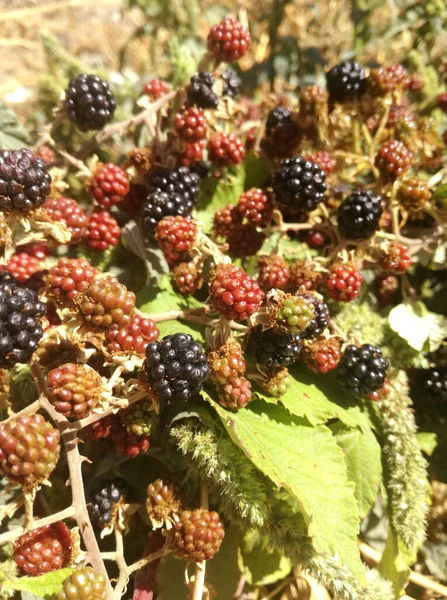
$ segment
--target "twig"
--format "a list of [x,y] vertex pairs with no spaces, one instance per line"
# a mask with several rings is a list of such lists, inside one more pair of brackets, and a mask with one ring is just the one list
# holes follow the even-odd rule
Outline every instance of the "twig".
[[[32,530],[66,519],[70,518],[75,517],[76,513],[76,508],[72,505],[65,509],[54,514],[39,520],[34,520],[31,529]],[[15,539],[21,535],[25,531],[25,527],[17,527],[1,535],[0,536],[0,545],[4,544]]]
[[169,544],[165,544],[160,550],[152,553],[143,558],[129,566],[128,567],[128,573],[129,575],[141,569],[148,564],[156,560],[174,552],[174,548],[170,548]]
[[77,430],[72,428],[67,418],[57,411],[46,398],[46,384],[40,367],[37,362],[32,362],[30,367],[40,394],[40,405],[45,410],[55,423],[60,431],[62,440],[66,451],[72,494],[72,504],[76,508],[75,517],[81,533],[87,552],[89,561],[94,569],[104,574],[107,582],[106,593],[107,600],[113,600],[113,592],[90,520],[86,504],[82,472],[82,463],[87,459],[79,454]]
[[[447,587],[433,580],[426,576],[411,570],[410,569],[409,580],[411,582],[418,586],[436,593],[442,596],[447,596]],[[358,544],[361,555],[366,559],[376,564],[380,562],[381,558],[381,554],[363,541],[359,541]]]
[[24,527],[26,531],[32,529],[34,519],[33,510],[33,506],[37,491],[37,487],[34,487],[25,491],[24,492],[24,501],[25,512]]
[[178,310],[173,310],[162,313],[151,315],[151,319],[156,322],[160,322],[172,320],[197,320],[197,318],[203,318],[207,314],[211,312],[215,312],[211,306],[205,304],[201,307],[196,309]]
[[32,414],[38,411],[40,407],[40,402],[41,401],[37,400],[32,403],[18,412],[12,414],[5,420],[1,422],[4,424],[14,419],[25,415]]
[[146,121],[149,115],[158,111],[166,104],[173,100],[179,92],[173,91],[163,96],[151,104],[145,109],[131,118],[120,122],[112,123],[100,131],[93,137],[74,155],[76,159],[83,160],[98,146],[111,137],[116,134],[121,134],[129,129]]
[[[196,564],[194,584],[193,596],[192,600],[202,600],[203,596],[204,586],[205,582],[206,566],[206,559]],[[209,505],[208,486],[202,479],[201,484],[200,494],[201,500],[201,504],[202,508],[209,510]]]
[[285,579],[277,586],[270,592],[265,596],[262,597],[261,600],[270,600],[272,599],[281,591],[288,585],[289,585],[295,581],[294,577],[289,577]]
[[125,592],[127,587],[128,579],[129,581],[128,566],[124,557],[124,553],[123,536],[121,530],[115,525],[115,539],[116,545],[115,556],[115,560],[119,570],[119,577],[116,585],[114,591],[114,597],[116,600],[120,600],[122,596]]

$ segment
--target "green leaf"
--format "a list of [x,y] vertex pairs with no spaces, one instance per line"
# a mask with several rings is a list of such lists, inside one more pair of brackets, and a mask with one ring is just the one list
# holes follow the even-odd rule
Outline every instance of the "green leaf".
[[270,178],[270,169],[268,163],[262,158],[253,152],[249,152],[244,160],[244,164],[246,175],[244,185],[244,191],[254,187],[259,188],[264,188],[269,184]]
[[[219,551],[211,560],[206,562],[206,580],[219,594],[219,598],[229,599],[234,597],[240,576],[237,560],[238,549],[241,539],[241,532],[236,527],[226,527],[224,540]],[[162,560],[157,571],[157,590],[159,597],[165,600],[178,600],[188,597],[188,589],[184,584],[185,560],[168,556]],[[194,573],[192,568],[189,573]]]
[[447,198],[447,184],[442,184],[444,185],[439,186],[434,193],[433,196],[434,199],[443,199]]
[[253,402],[243,410],[231,413],[209,399],[220,417],[230,436],[257,468],[274,482],[280,488],[284,488],[298,501],[313,544],[316,550],[338,557],[343,565],[349,568],[360,581],[364,583],[364,575],[357,546],[357,536],[359,528],[358,508],[354,495],[354,485],[348,481],[346,465],[342,452],[328,428],[322,425],[312,427],[306,420],[291,416],[282,407],[258,402]]
[[347,466],[348,477],[355,485],[355,496],[359,507],[360,517],[362,519],[367,515],[376,498],[381,480],[382,473],[381,454],[380,446],[375,436],[372,431],[365,428],[363,431],[350,429],[341,423],[335,423],[329,427],[334,435],[338,445],[342,448]]
[[392,309],[389,315],[389,326],[414,349],[418,351],[426,350],[432,352],[438,349],[442,341],[447,335],[447,318],[441,315],[429,311],[422,302],[417,302],[410,304],[401,304]]
[[240,195],[244,192],[245,176],[245,167],[241,165],[235,168],[224,177],[218,180],[215,178],[208,178],[203,181],[201,189],[201,195],[198,203],[195,212],[203,227],[205,232],[210,232],[213,224],[214,215],[217,210],[229,204],[237,205]]
[[50,600],[54,598],[54,596],[62,590],[62,584],[65,579],[73,573],[75,569],[69,568],[59,569],[41,576],[33,577],[22,577],[13,581],[7,581],[1,584],[1,588],[7,590],[13,590],[29,592],[44,600]]
[[431,456],[435,450],[437,446],[438,442],[438,437],[436,433],[432,432],[418,432],[417,435],[419,445],[421,449],[427,456]]
[[26,130],[19,121],[14,111],[7,107],[4,103],[0,101],[0,149],[19,149],[28,144],[30,140],[28,132]]
[[285,578],[290,572],[293,566],[292,561],[283,555],[277,550],[268,547],[264,544],[260,543],[262,541],[258,532],[253,530],[245,534],[242,546],[239,550],[238,558],[238,562],[240,570],[245,575],[247,583],[251,585],[260,586],[270,585]]
[[[311,424],[315,425],[326,422],[330,419],[337,418],[350,427],[368,427],[368,419],[361,411],[355,400],[345,393],[336,382],[334,376],[326,375],[324,379],[302,367],[295,366],[290,368],[291,380],[290,386],[285,394],[278,399],[292,415],[307,418]],[[271,403],[273,399],[260,391],[256,390],[257,396]]]
[[391,582],[395,593],[396,600],[401,597],[409,576],[410,570],[410,566],[415,562],[416,556],[407,549],[403,543],[399,542],[398,538],[391,525],[389,526],[387,542],[379,566],[379,571],[381,575]]

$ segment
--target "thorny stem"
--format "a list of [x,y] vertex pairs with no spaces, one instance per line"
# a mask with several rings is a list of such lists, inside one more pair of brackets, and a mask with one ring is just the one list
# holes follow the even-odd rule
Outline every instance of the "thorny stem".
[[115,561],[118,567],[119,571],[119,577],[116,585],[114,591],[114,597],[116,600],[120,600],[122,596],[126,589],[129,577],[128,572],[128,566],[126,562],[124,557],[124,553],[123,536],[121,530],[115,525],[115,540],[116,544],[115,557]]
[[38,389],[40,393],[40,406],[45,410],[55,423],[60,431],[62,440],[66,451],[72,494],[72,504],[75,508],[75,518],[80,530],[87,552],[89,561],[94,569],[104,574],[107,582],[107,600],[113,600],[113,593],[108,576],[89,517],[86,503],[82,473],[82,465],[87,459],[79,454],[77,430],[72,428],[67,418],[57,411],[46,398],[46,386],[40,366],[32,361],[30,367]]
[[25,512],[24,527],[26,531],[32,528],[34,520],[33,511],[33,506],[36,495],[37,488],[35,487],[31,489],[24,492],[24,498],[25,502],[24,503]]
[[128,573],[129,575],[141,569],[148,564],[156,560],[174,552],[174,548],[170,548],[169,544],[165,544],[159,551],[154,552],[139,560],[134,563],[128,567]]
[[[192,600],[202,600],[203,596],[205,580],[206,568],[206,559],[196,564],[194,584],[193,596]],[[200,495],[202,508],[209,510],[209,505],[208,486],[202,479],[201,484]]]
[[[30,530],[34,530],[40,527],[46,526],[59,521],[70,518],[75,517],[76,513],[76,508],[72,505],[63,510],[56,513],[45,518],[33,521],[33,524]],[[21,535],[25,532],[25,527],[17,527],[0,535],[0,546],[15,539]]]

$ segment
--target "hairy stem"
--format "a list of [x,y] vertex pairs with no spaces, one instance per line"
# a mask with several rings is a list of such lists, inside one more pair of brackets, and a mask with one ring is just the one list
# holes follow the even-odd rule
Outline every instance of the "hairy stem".
[[[42,519],[33,521],[32,527],[27,529],[28,531],[36,529],[65,519],[74,518],[76,514],[76,508],[72,505],[63,510]],[[0,535],[0,546],[6,543],[14,540],[25,532],[25,527],[17,527]]]

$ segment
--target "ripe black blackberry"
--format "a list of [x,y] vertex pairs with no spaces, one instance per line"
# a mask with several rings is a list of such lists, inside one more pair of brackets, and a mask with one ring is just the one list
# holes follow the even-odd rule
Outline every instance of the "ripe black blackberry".
[[69,119],[82,131],[97,130],[103,128],[108,122],[112,120],[116,105],[114,96],[107,82],[95,75],[84,74],[72,79],[69,83],[65,92],[64,109]]
[[368,189],[363,191],[357,191],[349,195],[342,203],[339,207],[337,213],[338,226],[343,236],[348,239],[368,239],[378,229],[381,216],[383,211],[382,206],[382,198],[378,195],[374,194]]
[[335,66],[329,71],[326,74],[327,87],[329,94],[330,100],[340,102],[360,96],[366,92],[367,84],[365,70],[356,62],[345,61]]
[[326,303],[322,300],[320,300],[312,294],[309,293],[299,294],[299,295],[312,303],[314,308],[315,316],[308,327],[301,333],[301,337],[311,339],[320,336],[327,327],[328,327],[330,318],[329,309]]
[[172,170],[165,168],[158,169],[150,174],[148,181],[148,188],[149,192],[158,190],[159,191],[171,194],[178,194],[181,198],[186,210],[189,214],[198,201],[200,190],[200,175],[196,172],[187,167],[183,166]]
[[126,483],[122,478],[118,478],[112,481],[108,480],[102,481],[99,487],[91,492],[90,497],[90,502],[88,505],[88,510],[91,521],[94,526],[102,529],[108,527],[113,521],[116,514],[116,510],[120,502],[124,500],[125,496],[128,492]]
[[215,82],[213,75],[209,72],[205,71],[201,71],[190,78],[190,83],[187,89],[187,98],[189,103],[205,109],[210,109],[217,108],[219,101],[217,94],[212,89]]
[[183,199],[179,194],[173,193],[167,193],[156,190],[150,193],[142,206],[141,213],[142,226],[144,230],[150,232],[156,229],[159,222],[166,216],[188,216],[189,212]]
[[422,371],[420,379],[422,388],[429,396],[431,400],[440,401],[447,401],[447,369],[438,367]]
[[0,271],[0,285],[7,284],[11,287],[18,286],[20,285],[19,281],[10,273],[7,271]]
[[41,319],[46,314],[46,305],[39,300],[36,292],[27,288],[19,287],[13,280],[0,285],[0,368],[10,368],[19,363],[27,363],[36,349],[43,334]]
[[298,214],[303,210],[307,212],[314,210],[318,204],[323,201],[325,192],[327,188],[325,182],[326,174],[316,163],[307,160],[301,156],[284,159],[279,168],[274,172],[273,179],[273,187],[278,204],[284,206],[289,210],[291,214]]
[[223,96],[227,96],[235,98],[239,97],[241,94],[242,85],[242,81],[238,74],[233,68],[228,68],[222,73],[221,78],[224,82],[223,88],[222,92]]
[[51,177],[47,171],[45,162],[40,158],[36,157],[31,150],[24,148],[19,150],[0,150],[0,211],[4,212],[15,211],[23,213],[38,207],[43,204],[51,189]]
[[246,351],[248,355],[255,356],[257,363],[273,368],[277,368],[281,366],[288,366],[297,360],[299,356],[301,348],[300,336],[297,334],[286,334],[284,335],[276,333],[273,329],[268,329],[263,331],[262,326],[258,326],[251,331],[246,346]]
[[197,394],[202,390],[202,382],[210,375],[206,356],[201,347],[189,334],[178,333],[166,336],[160,341],[149,344],[146,349],[146,359],[144,363],[144,370],[145,378],[155,396],[161,401],[184,401]]
[[362,346],[348,345],[339,363],[337,370],[337,378],[341,386],[345,389],[349,391],[355,396],[360,397],[367,396],[373,392],[380,389],[384,384],[389,363],[382,355],[381,349],[375,345],[367,344],[363,344]]
[[266,132],[268,136],[271,135],[272,131],[281,126],[292,123],[292,114],[291,110],[283,106],[279,105],[272,110],[268,115],[266,123]]

